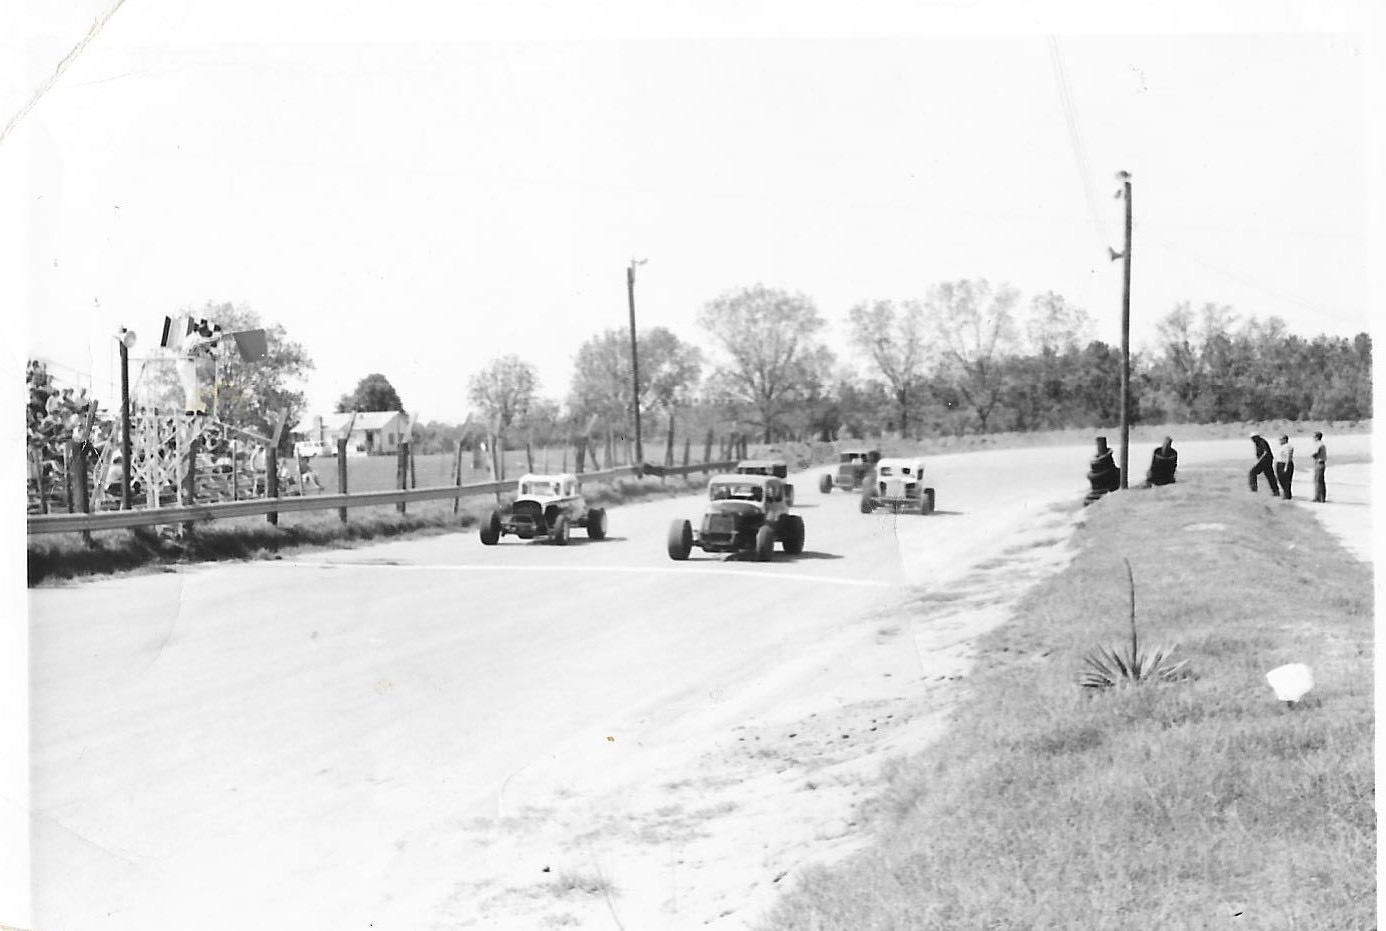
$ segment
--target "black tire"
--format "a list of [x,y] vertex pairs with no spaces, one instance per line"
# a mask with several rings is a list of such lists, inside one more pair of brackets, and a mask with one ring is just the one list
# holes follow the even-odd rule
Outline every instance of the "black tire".
[[805,540],[805,530],[802,518],[796,515],[789,515],[784,518],[786,525],[781,541],[784,552],[790,555],[800,555],[803,551]]
[[831,475],[825,474],[820,477],[819,484],[819,489],[821,493],[826,494],[831,493],[833,486],[833,480]]
[[589,539],[598,541],[604,539],[607,534],[607,516],[605,510],[601,508],[593,508],[588,511],[586,528]]
[[872,514],[875,508],[871,493],[871,489],[868,487],[863,489],[860,499],[860,512],[864,514]]
[[560,515],[557,519],[551,533],[551,539],[553,543],[559,546],[566,546],[569,541],[570,531],[568,519],[565,515]]
[[773,553],[776,534],[773,527],[767,524],[761,526],[757,532],[755,543],[755,553],[758,561],[769,561]]
[[787,506],[794,506],[794,489],[793,485],[786,484],[784,485],[785,501]]
[[501,534],[501,520],[499,512],[493,510],[489,518],[482,526],[480,530],[480,537],[483,545],[495,545],[499,541]]
[[935,489],[927,486],[923,491],[921,509],[921,513],[926,515],[934,513],[935,507]]
[[667,540],[668,557],[679,562],[687,559],[692,548],[693,536],[690,522],[686,520],[674,520],[670,527]]

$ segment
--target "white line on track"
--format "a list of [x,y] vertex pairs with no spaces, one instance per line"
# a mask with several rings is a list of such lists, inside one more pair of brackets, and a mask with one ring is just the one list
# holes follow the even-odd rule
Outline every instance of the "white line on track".
[[501,571],[556,573],[565,572],[590,574],[597,573],[628,574],[690,574],[694,572],[749,577],[759,579],[831,584],[858,587],[890,588],[893,584],[883,581],[827,577],[792,573],[767,572],[713,566],[687,570],[669,567],[562,566],[534,565],[417,564],[382,562],[329,562],[275,561],[264,565],[299,568],[334,569],[366,569],[420,571],[485,572]]

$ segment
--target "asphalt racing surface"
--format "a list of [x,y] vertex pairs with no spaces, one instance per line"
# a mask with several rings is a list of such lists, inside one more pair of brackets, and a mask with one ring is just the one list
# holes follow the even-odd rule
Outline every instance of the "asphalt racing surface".
[[[1057,528],[1041,543],[1059,549],[1084,491],[1089,447],[936,456],[927,462],[939,512],[928,517],[859,514],[856,494],[817,492],[817,470],[793,477],[807,534],[804,554],[763,563],[695,552],[686,564],[667,558],[664,537],[673,518],[700,516],[702,498],[668,499],[611,509],[608,540],[592,543],[578,530],[566,549],[507,538],[483,548],[475,532],[32,590],[30,596],[34,927],[45,929],[309,928],[539,927],[535,903],[506,898],[477,879],[512,867],[544,873],[583,837],[549,838],[543,851],[512,843],[529,812],[535,832],[558,823],[530,804],[544,792],[572,801],[599,797],[609,817],[630,820],[621,804],[694,778],[707,750],[749,719],[791,708],[806,713],[869,674],[876,689],[904,689],[932,664],[928,636],[906,636],[865,656],[894,607],[926,590],[945,591],[1039,525]],[[608,855],[587,898],[617,915],[612,888],[638,912],[643,866]],[[680,907],[653,903],[664,920],[628,918],[626,927],[691,927],[733,912],[736,902],[708,916]],[[1246,440],[1181,445],[1181,470],[1205,460],[1247,459]],[[725,856],[747,888],[770,888],[753,874],[767,859],[738,865],[731,849]],[[1133,447],[1132,463],[1149,461],[1149,448]],[[492,841],[474,842],[483,825]]]

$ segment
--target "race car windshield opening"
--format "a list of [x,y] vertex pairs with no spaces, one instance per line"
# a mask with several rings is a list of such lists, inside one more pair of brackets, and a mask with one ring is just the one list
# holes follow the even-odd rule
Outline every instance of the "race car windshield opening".
[[558,488],[556,484],[547,482],[528,482],[522,484],[522,494],[536,496],[558,495]]
[[761,501],[763,496],[763,490],[759,485],[747,484],[721,484],[712,486],[710,490],[710,496],[712,500],[740,500]]

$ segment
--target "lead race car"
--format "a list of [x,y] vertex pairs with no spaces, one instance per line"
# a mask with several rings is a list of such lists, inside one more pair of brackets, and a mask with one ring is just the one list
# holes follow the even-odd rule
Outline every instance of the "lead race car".
[[[772,475],[784,480],[788,477],[788,464],[786,460],[774,457],[761,459],[748,459],[739,461],[735,469],[736,474],[751,475]],[[786,480],[784,486],[786,504],[792,507],[794,503],[794,486]]]
[[724,474],[711,477],[708,488],[709,504],[696,529],[688,519],[674,520],[669,530],[667,548],[670,559],[685,561],[695,546],[705,551],[727,553],[752,552],[759,561],[769,560],[777,540],[786,554],[796,555],[802,552],[805,538],[802,517],[788,513],[784,483],[779,477],[750,474]]
[[480,529],[480,538],[484,545],[495,545],[503,535],[511,534],[525,540],[546,539],[560,546],[568,544],[572,528],[585,528],[589,539],[602,540],[607,535],[607,515],[603,508],[589,508],[580,492],[577,476],[570,473],[555,474],[525,474],[518,481],[515,501],[508,510],[495,509]]

